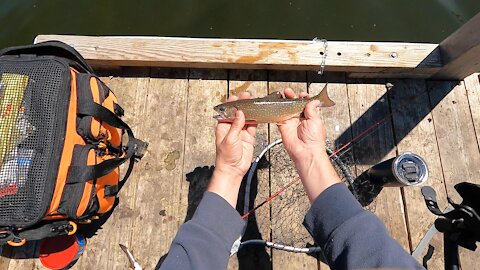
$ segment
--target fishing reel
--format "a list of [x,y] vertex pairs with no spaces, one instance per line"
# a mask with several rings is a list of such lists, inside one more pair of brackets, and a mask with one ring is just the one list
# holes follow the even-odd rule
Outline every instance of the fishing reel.
[[444,245],[445,269],[460,269],[460,264],[458,252],[458,245],[470,250],[475,251],[477,247],[476,242],[480,242],[480,185],[466,182],[462,182],[454,186],[460,196],[464,200],[459,204],[454,203],[451,198],[447,197],[448,201],[451,206],[445,211],[441,211],[438,205],[435,190],[428,186],[423,187],[421,191],[429,211],[439,217],[435,221],[434,226],[438,231],[443,233]]
[[465,182],[455,185],[455,188],[463,200],[460,204],[456,204],[449,197],[448,200],[449,204],[454,208],[449,211],[442,212],[439,208],[436,198],[436,193],[431,187],[427,186],[422,188],[422,193],[428,208],[431,212],[440,217],[435,220],[435,226],[439,232],[445,233],[449,235],[449,239],[458,245],[473,251],[477,249],[476,242],[480,242],[480,185]]

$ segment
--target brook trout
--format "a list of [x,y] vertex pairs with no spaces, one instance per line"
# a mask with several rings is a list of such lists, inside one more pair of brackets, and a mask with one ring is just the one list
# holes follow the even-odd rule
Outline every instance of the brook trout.
[[214,107],[214,109],[219,115],[213,117],[220,122],[231,122],[234,120],[236,111],[241,110],[245,115],[246,122],[251,123],[274,123],[286,120],[296,116],[300,116],[308,102],[316,99],[320,101],[320,107],[329,107],[336,104],[328,97],[327,84],[319,94],[311,98],[291,99],[285,99],[279,91],[261,98],[246,99],[223,103]]

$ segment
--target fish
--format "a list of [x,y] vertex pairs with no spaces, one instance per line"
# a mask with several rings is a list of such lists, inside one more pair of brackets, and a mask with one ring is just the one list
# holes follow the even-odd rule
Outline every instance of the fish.
[[245,99],[222,103],[214,107],[214,110],[219,114],[213,117],[219,122],[234,122],[236,110],[241,110],[244,114],[247,123],[277,123],[297,116],[301,116],[307,103],[313,100],[320,100],[320,107],[330,107],[336,104],[329,98],[327,90],[327,85],[326,85],[319,94],[310,98],[286,99],[280,92],[276,92],[261,98]]

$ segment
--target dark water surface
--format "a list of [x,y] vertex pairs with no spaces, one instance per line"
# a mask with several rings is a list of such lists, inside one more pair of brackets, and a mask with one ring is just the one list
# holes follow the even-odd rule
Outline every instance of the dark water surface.
[[187,0],[116,0],[81,0],[77,1],[57,0],[0,0],[0,47],[31,43],[37,34],[114,35],[142,35],[165,36],[243,38],[311,39],[315,37],[323,37],[329,40],[382,41],[439,42],[480,11],[480,0],[347,0],[343,1],[311,0],[291,1],[271,0],[203,0],[199,1]]

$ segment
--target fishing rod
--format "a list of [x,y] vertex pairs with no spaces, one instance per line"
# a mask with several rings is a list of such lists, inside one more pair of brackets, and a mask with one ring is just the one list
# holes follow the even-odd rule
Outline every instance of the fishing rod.
[[[343,145],[332,152],[329,156],[331,159],[334,155],[339,157],[343,155],[342,151],[347,152],[354,144],[358,143],[390,120],[391,121],[394,113],[400,112],[405,108],[418,99],[420,95],[417,95],[409,100],[409,102],[388,113],[381,119],[368,127],[363,131],[354,137],[348,142]],[[247,217],[253,212],[264,205],[269,203],[281,194],[290,187],[299,182],[300,180],[299,175],[293,179],[286,185],[281,188],[262,202],[250,210],[246,209],[243,218]],[[387,91],[391,89],[391,85],[389,88],[387,85]],[[277,141],[271,144],[278,144]]]
[[[367,129],[360,133],[351,140],[337,149],[333,151],[329,154],[329,158],[336,156],[340,156],[343,154],[337,155],[343,151],[348,151],[354,144],[359,142],[373,132],[378,128],[390,120],[393,113],[392,111],[383,118],[367,128]],[[241,218],[246,218],[252,213],[264,205],[270,203],[274,199],[281,194],[286,190],[293,185],[297,183],[301,180],[299,176],[294,177],[288,184],[282,187],[262,202],[250,210],[246,211],[244,208],[245,213]],[[260,160],[257,158],[258,160],[254,161],[251,168],[249,172],[249,177],[253,174],[256,168],[256,164]],[[281,140],[277,140],[268,147],[264,149],[264,153],[270,148],[277,144],[281,143]],[[247,191],[249,186],[247,182]]]

